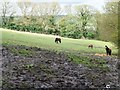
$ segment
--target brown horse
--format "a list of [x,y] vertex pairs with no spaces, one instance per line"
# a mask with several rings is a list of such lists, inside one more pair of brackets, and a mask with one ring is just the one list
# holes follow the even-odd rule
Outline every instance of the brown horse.
[[90,44],[89,43],[88,48],[93,48],[93,46],[94,45]]
[[61,43],[61,38],[55,38],[55,43],[59,43],[57,42]]

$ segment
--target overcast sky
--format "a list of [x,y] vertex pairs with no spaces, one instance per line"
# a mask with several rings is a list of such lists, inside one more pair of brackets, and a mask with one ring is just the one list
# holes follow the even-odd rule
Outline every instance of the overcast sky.
[[[101,11],[102,11],[102,7],[104,6],[106,0],[29,0],[27,1],[39,2],[51,2],[56,1],[62,4],[86,4],[94,6],[95,8]],[[9,1],[13,2],[13,1],[17,2],[18,0],[9,0]],[[25,1],[27,0],[20,0],[19,1]],[[8,0],[6,0],[7,2]],[[5,0],[4,0],[4,1],[5,1]]]
[[105,2],[104,1],[106,0],[33,0],[31,1],[38,2],[48,2],[57,1],[62,4],[88,4],[93,6],[99,10],[102,11],[102,7],[103,7]]

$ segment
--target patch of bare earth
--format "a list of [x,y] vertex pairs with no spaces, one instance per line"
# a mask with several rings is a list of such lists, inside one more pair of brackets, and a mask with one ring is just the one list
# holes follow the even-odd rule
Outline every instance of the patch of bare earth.
[[44,50],[39,48],[33,47],[22,46],[4,45],[2,49],[2,70],[3,68],[2,75],[2,87],[5,88],[59,88],[64,87],[75,88],[79,88],[83,89],[88,88],[104,88],[107,86],[105,85],[110,85],[110,87],[115,89],[119,87],[118,80],[118,75],[116,65],[117,58],[113,58],[107,57],[104,59],[108,60],[107,66],[108,65],[110,69],[111,70],[107,72],[103,72],[100,70],[95,69],[97,68],[91,69],[80,64],[76,64],[71,61],[64,53],[60,53],[52,51]]

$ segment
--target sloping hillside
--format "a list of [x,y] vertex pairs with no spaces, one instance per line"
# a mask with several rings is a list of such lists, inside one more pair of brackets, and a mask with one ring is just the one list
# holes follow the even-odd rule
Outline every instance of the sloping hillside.
[[[24,45],[29,46],[38,47],[46,49],[53,50],[68,52],[80,52],[84,53],[82,52],[93,53],[104,53],[105,55],[105,45],[109,46],[112,50],[113,55],[114,54],[117,54],[117,50],[114,45],[109,42],[105,42],[96,40],[92,40],[78,39],[65,38],[61,37],[62,39],[62,43],[60,44],[56,44],[54,41],[54,40],[56,36],[52,35],[39,34],[33,33],[24,32],[16,31],[5,29],[0,29],[1,32],[2,30],[2,43],[7,43],[11,44]],[[93,49],[89,49],[88,46],[89,44],[93,44],[94,46],[94,48]]]
[[[118,79],[117,64],[118,59],[117,58],[116,53],[117,55],[117,50],[114,45],[108,42],[93,40],[76,39],[64,38],[62,36],[62,43],[57,45],[54,41],[54,40],[56,36],[52,35],[39,34],[33,33],[23,32],[4,29],[0,29],[1,32],[2,30],[2,42],[1,42],[3,47],[1,48],[2,54],[2,71],[3,69],[2,78],[2,87],[5,88],[48,88],[52,87],[55,88],[68,87],[89,88],[103,88],[107,86],[105,85],[110,85],[110,87],[115,89],[115,88],[119,87]],[[112,56],[99,56],[100,53],[105,55],[105,51],[104,46],[107,45],[111,48],[112,48]],[[94,49],[88,48],[89,44],[94,44]]]

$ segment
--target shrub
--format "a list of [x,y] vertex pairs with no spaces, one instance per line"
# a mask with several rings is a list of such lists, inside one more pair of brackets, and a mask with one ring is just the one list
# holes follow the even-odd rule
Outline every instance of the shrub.
[[87,38],[92,39],[96,38],[95,37],[95,34],[90,32],[87,33]]

